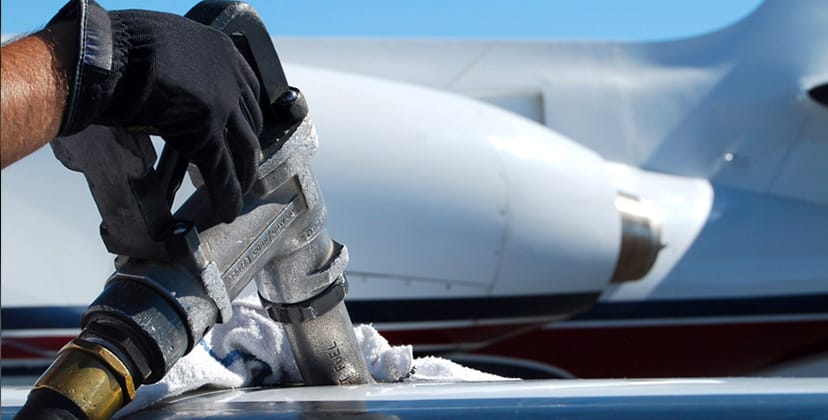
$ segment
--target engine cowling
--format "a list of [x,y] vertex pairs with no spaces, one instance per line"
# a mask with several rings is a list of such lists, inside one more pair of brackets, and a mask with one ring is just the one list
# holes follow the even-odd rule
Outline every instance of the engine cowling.
[[352,301],[387,299],[448,299],[478,297],[519,297],[592,294],[589,302],[569,308],[571,312],[586,309],[611,282],[641,278],[650,269],[660,248],[658,225],[633,196],[619,195],[600,155],[543,126],[502,109],[457,95],[414,85],[296,66],[291,68],[312,104],[322,144],[315,165],[328,204],[331,230],[347,241],[353,256],[351,265]]

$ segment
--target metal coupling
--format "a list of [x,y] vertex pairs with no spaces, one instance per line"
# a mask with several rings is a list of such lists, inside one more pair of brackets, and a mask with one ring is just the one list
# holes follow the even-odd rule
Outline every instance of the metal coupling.
[[125,364],[107,348],[99,344],[76,338],[61,349],[56,360],[39,379],[33,388],[33,393],[43,389],[47,389],[57,393],[70,400],[90,419],[108,419],[118,410],[134,398],[136,388],[131,374]]

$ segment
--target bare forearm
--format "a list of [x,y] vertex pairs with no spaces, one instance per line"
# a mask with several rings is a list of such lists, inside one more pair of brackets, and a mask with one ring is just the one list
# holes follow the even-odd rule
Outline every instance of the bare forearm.
[[0,153],[3,168],[36,150],[53,139],[58,133],[67,96],[67,79],[66,74],[73,52],[71,28],[62,25],[58,25],[2,47],[1,55],[2,69],[0,92],[2,96],[2,103],[0,107],[2,114],[0,142],[2,146]]

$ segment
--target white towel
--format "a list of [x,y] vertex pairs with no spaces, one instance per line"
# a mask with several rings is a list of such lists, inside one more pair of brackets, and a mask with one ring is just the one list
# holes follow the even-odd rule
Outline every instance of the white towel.
[[[217,389],[236,388],[247,386],[269,386],[301,382],[301,377],[285,334],[280,324],[270,319],[262,308],[257,296],[252,295],[233,302],[233,317],[228,323],[216,325],[189,354],[178,361],[159,383],[139,387],[134,400],[116,414],[116,418],[139,410],[165,398],[179,395],[185,392],[205,387]],[[460,382],[506,380],[510,379],[464,367],[445,359],[430,357],[414,359],[411,345],[391,346],[371,325],[359,325],[354,328],[358,342],[365,356],[369,371],[377,382]]]

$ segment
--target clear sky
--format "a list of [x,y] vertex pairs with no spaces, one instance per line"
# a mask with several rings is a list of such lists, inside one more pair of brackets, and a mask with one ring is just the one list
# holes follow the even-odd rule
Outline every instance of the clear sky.
[[[729,24],[745,16],[757,7],[761,0],[349,0],[250,0],[273,36],[366,36],[512,38],[544,39],[553,38],[580,39],[654,40],[672,39],[706,32]],[[65,1],[51,0],[7,0],[2,2],[2,33],[6,35],[32,31],[41,27]],[[148,0],[101,0],[101,4],[109,9],[144,8],[184,14],[196,1]]]

